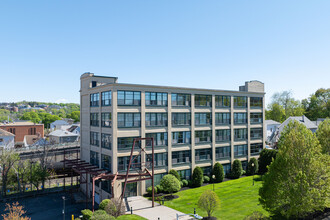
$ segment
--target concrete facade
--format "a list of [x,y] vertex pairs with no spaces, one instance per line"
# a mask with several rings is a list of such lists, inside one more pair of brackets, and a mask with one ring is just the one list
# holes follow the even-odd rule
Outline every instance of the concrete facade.
[[[264,84],[258,81],[247,82],[236,91],[219,90],[186,88],[118,83],[118,78],[97,76],[92,73],[86,73],[81,76],[80,102],[81,106],[81,159],[91,162],[91,152],[97,152],[98,159],[96,162],[99,167],[103,166],[101,155],[108,155],[111,159],[111,171],[115,174],[118,170],[118,158],[130,155],[130,148],[126,149],[118,148],[118,140],[123,137],[146,137],[146,133],[167,133],[167,143],[163,146],[155,146],[155,153],[162,153],[166,155],[167,159],[166,165],[155,167],[155,174],[166,174],[171,168],[180,171],[185,170],[185,177],[191,175],[195,166],[201,166],[207,173],[217,161],[223,164],[226,169],[230,168],[233,161],[238,158],[246,165],[251,157],[259,157],[260,150],[264,148],[266,135],[264,127],[265,116],[264,91]],[[119,127],[118,115],[123,113],[136,113],[140,115],[140,126],[134,127]],[[118,90],[121,95],[125,91],[131,91],[140,92],[140,105],[119,105],[118,100]],[[146,105],[146,94],[150,95],[150,93],[165,93],[167,97],[166,104],[162,106],[154,106]],[[167,120],[166,126],[148,126],[146,121],[149,113],[164,113]],[[173,125],[172,121],[175,113],[190,113],[190,121],[189,125]],[[173,144],[178,142],[174,132],[190,132],[190,142],[185,144]],[[190,99],[188,106],[172,105],[179,103],[173,100],[179,96],[175,94],[186,94]],[[101,147],[101,134],[111,134],[111,149]],[[190,154],[189,162],[179,163],[179,159],[171,157],[181,154],[176,152],[186,152]],[[102,113],[111,113],[111,127],[103,126],[101,120]],[[111,105],[101,106],[104,91],[111,91]],[[218,113],[227,113],[230,117],[227,123],[216,124],[216,116],[220,117]],[[136,195],[142,195],[146,190],[146,182],[137,182]],[[218,139],[218,130],[229,130],[230,134],[227,140],[223,141]],[[114,187],[114,197],[119,197],[122,189],[122,182],[116,181]],[[100,187],[96,187],[96,193],[102,200],[111,196]],[[218,106],[218,101],[221,96],[228,97],[229,107]],[[91,107],[91,94],[98,94],[99,99],[98,106]],[[236,141],[235,134],[239,132],[238,128],[245,131],[245,138]],[[226,156],[219,156],[225,146],[230,150],[230,154]],[[204,121],[205,116],[209,117],[209,123],[197,125],[197,121]],[[98,137],[98,143],[91,141],[91,132]],[[243,97],[244,107],[234,106]],[[251,130],[257,130],[261,133],[251,138]],[[91,126],[93,116],[98,117],[99,122]],[[240,120],[241,115],[245,116],[245,123],[233,123]],[[259,150],[251,152],[251,145],[258,146]],[[211,135],[205,137],[207,141],[202,141],[204,132]],[[140,160],[144,163],[146,155],[142,155]],[[256,99],[260,102],[260,107],[254,104]],[[203,94],[207,96],[208,101],[204,101]],[[200,106],[201,103],[205,104],[208,106]],[[245,153],[241,155],[242,148]],[[83,184],[81,190],[86,188]],[[90,195],[91,189],[86,193]],[[260,118],[252,119],[251,116]],[[92,188],[90,183],[88,189]]]

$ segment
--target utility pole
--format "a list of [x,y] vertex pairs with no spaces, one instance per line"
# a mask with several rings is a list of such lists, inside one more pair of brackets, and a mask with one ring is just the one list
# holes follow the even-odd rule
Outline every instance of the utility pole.
[[65,220],[65,196],[62,196],[63,202],[63,209],[62,214],[63,212],[63,220]]

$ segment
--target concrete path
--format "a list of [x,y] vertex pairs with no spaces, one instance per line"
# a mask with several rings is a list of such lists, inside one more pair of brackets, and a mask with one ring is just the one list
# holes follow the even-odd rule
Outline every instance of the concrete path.
[[[130,207],[127,210],[126,214],[130,214],[131,213],[130,208],[131,206],[133,210],[133,214],[135,214],[150,220],[158,220],[158,218],[161,220],[176,220],[176,214],[183,214],[183,213],[168,207],[161,205],[159,205],[156,201],[155,203],[155,207],[152,207],[152,201],[149,200],[141,196],[138,196],[134,197],[128,197],[127,200],[126,206]],[[179,220],[187,220],[194,219],[194,218],[187,216],[182,216],[184,217],[179,217]]]

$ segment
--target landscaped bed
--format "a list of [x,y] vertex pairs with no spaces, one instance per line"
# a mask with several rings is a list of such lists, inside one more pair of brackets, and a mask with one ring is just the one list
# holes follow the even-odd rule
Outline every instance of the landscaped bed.
[[118,220],[146,220],[145,218],[135,215],[124,215],[120,216],[117,218],[115,219]]

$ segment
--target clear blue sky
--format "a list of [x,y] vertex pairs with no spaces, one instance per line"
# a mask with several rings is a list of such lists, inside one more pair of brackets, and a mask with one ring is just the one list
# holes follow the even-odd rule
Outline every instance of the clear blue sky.
[[330,87],[330,0],[309,1],[274,1],[232,1],[224,0],[208,1],[180,0],[84,1],[65,0],[47,1],[0,1],[0,101],[18,101],[22,100],[79,102],[79,76],[85,72],[92,72],[99,75],[119,76],[119,82],[205,88],[215,88],[233,90],[238,90],[238,86],[249,80],[259,80],[265,83],[267,103],[274,92],[286,90],[292,90],[295,98],[300,99],[307,97],[321,87]]

